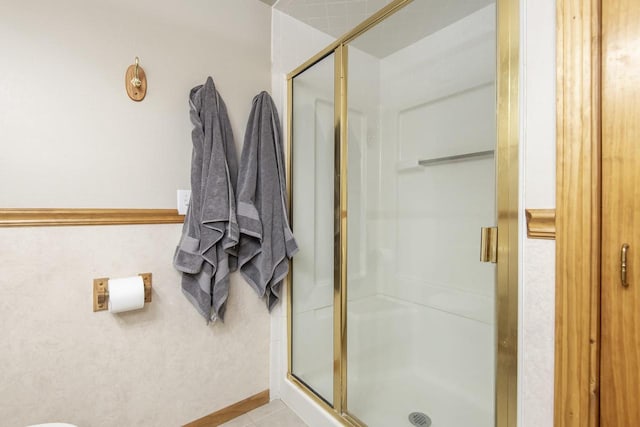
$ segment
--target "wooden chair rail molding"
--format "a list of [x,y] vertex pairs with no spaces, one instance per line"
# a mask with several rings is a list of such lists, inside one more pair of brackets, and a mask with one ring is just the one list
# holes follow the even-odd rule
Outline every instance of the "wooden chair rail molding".
[[555,209],[527,209],[525,210],[527,225],[527,237],[538,239],[555,239]]
[[147,224],[171,224],[184,222],[184,215],[179,215],[176,209],[61,209],[39,208],[26,209],[18,208],[2,208],[0,212],[0,227],[67,226],[112,225]]

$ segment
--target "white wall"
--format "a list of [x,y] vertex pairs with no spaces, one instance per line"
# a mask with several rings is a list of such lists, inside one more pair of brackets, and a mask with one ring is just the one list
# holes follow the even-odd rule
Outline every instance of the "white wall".
[[[556,1],[522,0],[521,5],[521,59],[522,63],[521,82],[521,175],[520,179],[522,208],[555,208],[555,147],[556,143],[555,102],[555,50],[555,23]],[[555,241],[526,239],[526,221],[521,215],[521,267],[519,351],[520,425],[526,427],[553,426],[554,382],[554,330],[555,308]]]
[[348,246],[347,266],[349,286],[347,296],[350,301],[366,298],[379,292],[380,280],[378,270],[382,259],[378,242],[380,233],[381,207],[387,200],[381,200],[379,193],[382,160],[380,154],[380,146],[385,143],[380,137],[380,59],[354,46],[350,45],[348,49],[349,64],[347,85],[349,94],[348,103],[348,171],[347,175],[348,189],[347,209],[349,213],[347,220]]
[[383,225],[381,248],[392,253],[381,293],[427,307],[435,308],[489,324],[494,322],[495,265],[480,262],[478,256],[479,228],[495,225],[495,161],[491,156],[422,167],[417,165],[419,160],[491,150],[495,148],[495,5],[489,5],[382,59],[381,63],[382,155],[382,193],[386,199],[387,220]]
[[[4,154],[0,158],[0,204],[4,207],[92,207],[175,208],[175,189],[190,188],[191,128],[188,99],[190,89],[212,76],[228,107],[236,142],[241,144],[252,96],[269,86],[269,8],[255,0],[190,0],[185,2],[112,0],[97,2],[74,0],[48,1],[42,0],[14,1],[0,0],[0,48],[3,63],[0,79],[0,142]],[[148,78],[148,96],[140,103],[130,100],[125,92],[124,73],[138,55]]]
[[[239,150],[253,96],[270,85],[269,43],[271,8],[255,0],[126,1],[34,0],[19,2],[0,0],[0,48],[3,60],[0,75],[0,207],[131,207],[174,208],[177,185],[189,187],[191,142],[187,100],[190,88],[213,76],[229,110]],[[20,425],[64,420],[81,426],[174,426],[183,424],[269,388],[269,317],[263,302],[234,274],[226,322],[208,326],[180,292],[180,275],[172,268],[172,258],[182,225],[121,226],[0,229],[0,322],[4,332],[0,336],[0,415],[1,425]],[[92,312],[92,279],[128,276],[143,272],[153,272],[153,302],[137,312],[116,315]],[[124,71],[138,54],[149,76],[149,93],[141,104],[129,100],[124,91]],[[79,164],[88,176],[107,175],[85,180],[67,172]],[[42,187],[42,177],[53,184]],[[44,148],[34,149],[38,142],[46,143]]]

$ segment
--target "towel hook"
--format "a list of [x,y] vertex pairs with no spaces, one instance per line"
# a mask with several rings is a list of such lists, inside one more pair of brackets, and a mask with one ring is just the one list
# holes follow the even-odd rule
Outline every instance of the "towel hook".
[[128,67],[125,76],[125,85],[128,96],[135,101],[141,101],[145,97],[147,89],[147,82],[145,72],[142,66],[141,67],[139,57],[135,56],[135,63]]
[[131,84],[137,88],[141,88],[142,83],[139,77],[139,59],[136,55],[135,60],[135,70],[133,79],[131,80]]

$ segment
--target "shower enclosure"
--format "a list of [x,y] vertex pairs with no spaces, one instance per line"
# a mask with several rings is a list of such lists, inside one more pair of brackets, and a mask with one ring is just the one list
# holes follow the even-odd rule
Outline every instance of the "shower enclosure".
[[291,223],[301,251],[294,257],[288,283],[289,379],[340,420],[352,425],[376,427],[425,426],[463,427],[516,426],[516,387],[518,199],[517,188],[518,1],[512,0],[396,0],[288,75],[288,170]]

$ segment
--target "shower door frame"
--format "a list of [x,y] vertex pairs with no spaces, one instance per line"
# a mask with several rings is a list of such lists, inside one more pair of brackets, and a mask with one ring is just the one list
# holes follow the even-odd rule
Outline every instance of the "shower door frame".
[[[495,416],[497,427],[515,427],[517,422],[518,287],[519,207],[519,0],[496,0],[497,11],[496,102],[497,143],[496,148],[496,195],[498,238],[496,288],[496,349]],[[334,229],[334,279],[333,306],[333,400],[331,404],[320,397],[292,372],[292,266],[286,279],[287,293],[287,379],[335,418],[344,424],[358,427],[367,425],[348,412],[347,398],[347,149],[348,43],[415,0],[395,0],[288,74],[287,78],[287,183],[289,218],[293,227],[292,161],[293,145],[293,79],[329,55],[334,54]]]

